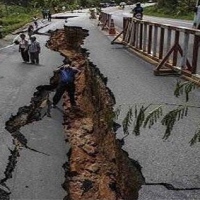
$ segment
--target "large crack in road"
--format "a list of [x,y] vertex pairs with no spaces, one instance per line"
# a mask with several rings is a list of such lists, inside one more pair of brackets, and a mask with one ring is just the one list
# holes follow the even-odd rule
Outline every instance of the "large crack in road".
[[43,119],[43,117],[50,114],[50,107],[49,94],[56,86],[56,84],[52,81],[54,78],[53,76],[51,80],[51,85],[46,85],[48,86],[43,85],[36,88],[37,90],[34,94],[32,99],[31,100],[30,105],[21,107],[19,108],[17,113],[14,117],[12,114],[10,118],[5,124],[5,129],[10,133],[13,138],[14,148],[13,150],[9,149],[10,151],[10,155],[8,159],[8,163],[4,172],[5,177],[4,178],[0,180],[0,185],[7,189],[8,191],[1,189],[1,196],[0,194],[1,199],[9,199],[9,195],[11,194],[10,189],[7,187],[6,182],[7,180],[12,178],[12,175],[17,164],[18,157],[20,157],[20,151],[24,148],[28,149],[37,153],[40,153],[47,156],[51,156],[49,154],[37,150],[28,146],[28,142],[25,136],[20,132],[20,128],[35,121],[38,121]]
[[[76,110],[70,108],[68,96],[65,94],[63,98],[63,109],[58,110],[63,114],[65,135],[65,141],[70,143],[71,148],[67,155],[69,160],[62,165],[65,172],[65,182],[61,185],[67,192],[65,199],[75,200],[80,199],[124,199],[128,200],[137,199],[140,188],[144,185],[161,185],[165,187],[169,190],[196,190],[200,188],[176,188],[172,185],[167,183],[146,183],[142,173],[142,168],[138,162],[129,158],[128,153],[122,149],[123,141],[116,139],[116,132],[119,125],[114,122],[114,114],[113,107],[115,103],[114,95],[106,85],[107,79],[94,64],[90,62],[88,58],[89,52],[81,47],[86,36],[88,36],[88,31],[79,27],[65,26],[64,29],[59,29],[51,33],[49,41],[47,43],[47,47],[55,51],[57,51],[67,59],[71,60],[73,64],[82,72],[76,81],[76,100],[78,103],[78,109]],[[15,147],[12,151],[10,148],[10,154],[6,168],[4,173],[5,177],[0,180],[0,195],[1,199],[9,199],[11,192],[7,186],[6,181],[11,178],[20,156],[20,151],[24,148],[49,156],[47,153],[39,151],[29,146],[26,138],[21,132],[21,127],[42,119],[46,116],[51,117],[49,94],[58,86],[58,73],[54,72],[49,85],[41,85],[36,88],[36,92],[34,93],[29,105],[19,108],[17,114],[11,117],[6,123],[6,130],[12,135]]]
[[[63,124],[66,131],[66,142],[70,142],[71,149],[67,155],[69,159],[63,166],[66,179],[62,186],[67,192],[66,199],[91,199],[97,198],[102,199],[106,198],[111,199],[115,198],[119,199],[123,198],[128,199],[137,199],[139,189],[143,182],[143,178],[134,166],[126,152],[122,150],[119,142],[115,137],[113,130],[113,122],[112,118],[113,114],[114,96],[106,85],[107,79],[101,74],[99,69],[88,60],[88,53],[86,49],[81,48],[84,38],[88,35],[88,31],[78,27],[67,27],[66,25],[65,30],[57,30],[52,33],[47,45],[50,49],[58,51],[66,58],[70,60],[81,70],[81,74],[76,83],[78,85],[76,94],[76,98],[80,107],[78,111],[70,109],[67,95],[64,96],[63,111],[64,122]],[[36,121],[42,120],[44,116],[51,116],[50,107],[51,103],[49,99],[49,94],[57,87],[58,81],[58,75],[55,71],[53,76],[50,80],[50,84],[38,86],[29,104],[19,108],[17,114],[13,116],[5,123],[7,131],[12,135],[15,147],[14,150],[10,150],[10,155],[8,159],[8,163],[4,173],[6,178],[1,179],[0,184],[5,188],[0,190],[2,199],[9,199],[10,190],[6,185],[6,180],[11,179],[22,149],[26,148],[37,153],[41,153],[48,156],[45,152],[41,152],[30,147],[26,138],[22,133],[20,128]],[[76,166],[82,166],[85,165],[86,169],[77,170]],[[112,147],[112,154],[106,154],[107,150]],[[130,176],[134,177],[134,184],[131,183]],[[75,154],[74,142],[78,148]],[[79,126],[73,129],[77,122]],[[83,135],[77,134],[80,130]],[[119,166],[123,163],[126,166]],[[80,197],[75,195],[80,193]],[[72,134],[68,135],[69,131]],[[128,167],[128,170],[123,170]],[[99,138],[95,136],[102,136]]]
[[88,60],[89,51],[80,47],[84,38],[88,35],[88,31],[78,27],[65,26],[63,30],[58,30],[53,33],[48,44],[50,49],[58,51],[65,57],[73,62],[74,66],[81,70],[81,73],[77,79],[76,86],[77,86],[76,99],[78,106],[78,110],[71,110],[68,97],[65,94],[63,106],[66,117],[64,117],[64,126],[66,141],[69,141],[71,149],[68,155],[68,162],[63,165],[66,180],[63,184],[63,188],[67,191],[66,199],[128,199],[137,199],[139,190],[144,182],[144,178],[135,165],[136,161],[130,159],[127,152],[123,151],[120,141],[115,138],[117,125],[113,120],[114,114],[113,107],[115,103],[115,99],[113,94],[107,86],[107,79],[93,63]]

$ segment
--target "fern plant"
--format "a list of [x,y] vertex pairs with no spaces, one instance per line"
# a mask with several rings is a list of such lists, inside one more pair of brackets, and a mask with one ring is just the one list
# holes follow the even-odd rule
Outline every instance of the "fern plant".
[[181,95],[183,95],[185,92],[186,98],[186,102],[188,102],[189,98],[189,93],[196,88],[196,85],[194,83],[190,82],[187,81],[182,83],[179,81],[177,81],[176,87],[174,93],[175,96],[178,97]]
[[161,121],[162,125],[166,126],[165,135],[164,133],[163,139],[168,139],[169,135],[170,136],[174,126],[175,122],[181,120],[179,119],[183,119],[186,115],[187,117],[188,110],[188,106],[184,105],[186,106],[178,106],[176,109],[172,110],[164,116],[164,117]]
[[[151,104],[145,107],[144,105],[138,108],[138,106],[132,107],[129,108],[127,113],[125,117],[122,122],[123,131],[125,135],[125,137],[129,135],[129,130],[132,125],[133,127],[132,133],[136,135],[136,136],[140,135],[140,131],[142,127],[145,128],[150,128],[159,121],[160,121],[163,126],[165,126],[165,132],[163,138],[165,140],[169,138],[169,137],[172,133],[175,123],[188,116],[188,112],[189,108],[200,108],[200,107],[195,106],[186,104],[180,105],[167,103],[164,103],[160,104]],[[178,81],[175,89],[174,94],[177,98],[181,95],[185,94],[185,101],[188,102],[189,100],[189,95],[196,87],[194,83],[190,82],[186,82],[180,83],[182,82]],[[192,138],[189,143],[192,145],[196,143],[196,142],[200,142],[200,126],[196,131],[195,135]],[[171,106],[175,107],[175,108],[164,114],[163,108],[167,106]]]

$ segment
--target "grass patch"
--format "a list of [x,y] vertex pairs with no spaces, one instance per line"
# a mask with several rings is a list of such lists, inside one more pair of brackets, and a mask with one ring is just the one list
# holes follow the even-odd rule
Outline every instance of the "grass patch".
[[5,5],[1,4],[0,5],[0,25],[3,26],[2,32],[3,36],[7,35],[7,34],[11,33],[17,29],[20,28],[26,24],[30,22],[32,22],[33,15],[40,16],[40,11],[32,8],[26,8],[19,6],[9,6],[5,7]]
[[3,34],[4,36],[8,34],[21,27],[29,22],[33,21],[32,20],[31,16],[23,14],[21,16],[20,14],[17,16],[11,16],[0,18],[0,24],[2,24],[3,28]]
[[180,12],[176,11],[172,11],[172,9],[169,9],[165,8],[159,9],[155,6],[148,6],[150,7],[145,7],[144,10],[144,15],[154,16],[156,17],[171,18],[176,19],[189,20],[193,20],[194,18],[194,12],[189,12],[186,14],[181,14]]

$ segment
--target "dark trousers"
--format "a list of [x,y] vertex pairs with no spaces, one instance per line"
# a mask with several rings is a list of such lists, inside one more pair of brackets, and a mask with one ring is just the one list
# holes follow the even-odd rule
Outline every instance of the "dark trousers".
[[75,85],[74,83],[62,84],[63,83],[59,84],[59,85],[56,90],[56,92],[53,98],[53,104],[56,105],[60,100],[65,91],[67,91],[67,92],[69,96],[70,102],[72,106],[75,106],[76,104],[74,96],[75,94]]
[[25,62],[29,62],[29,57],[28,50],[23,49],[25,48],[20,48],[20,50],[22,58]]
[[37,52],[30,52],[30,55],[31,63],[36,64],[34,63],[39,64],[39,53]]
[[34,22],[36,28],[38,28],[38,23],[36,22]]

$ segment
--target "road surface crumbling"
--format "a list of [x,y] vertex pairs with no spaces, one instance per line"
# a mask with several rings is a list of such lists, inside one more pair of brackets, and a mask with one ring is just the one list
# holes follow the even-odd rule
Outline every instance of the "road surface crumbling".
[[[88,58],[89,52],[81,47],[85,39],[88,35],[88,31],[79,27],[65,26],[64,29],[51,32],[47,47],[58,52],[66,58],[72,61],[74,66],[78,68],[81,72],[76,81],[76,100],[78,106],[74,109],[71,108],[67,94],[63,96],[63,122],[65,137],[65,141],[69,143],[71,148],[67,155],[69,160],[62,166],[65,171],[65,181],[61,186],[67,191],[65,199],[75,200],[82,199],[92,200],[97,199],[107,200],[122,199],[130,200],[137,199],[139,190],[144,182],[144,178],[141,173],[141,169],[137,162],[132,160],[128,157],[128,153],[122,150],[122,146],[120,141],[116,139],[113,107],[115,103],[115,99],[113,94],[107,86],[107,79],[94,64],[90,62]],[[15,116],[11,116],[6,123],[6,128],[11,134],[15,140],[15,144],[29,149],[36,152],[45,154],[44,152],[40,152],[28,146],[28,142],[20,131],[21,127],[38,120],[42,120],[45,115],[50,116],[50,107],[49,94],[57,87],[58,81],[58,75],[55,71],[48,85],[38,86],[29,105],[20,108]],[[14,167],[10,171],[9,177],[10,179],[17,163],[17,159],[20,155],[19,148],[17,156],[13,162],[15,165],[10,164],[9,167]]]

